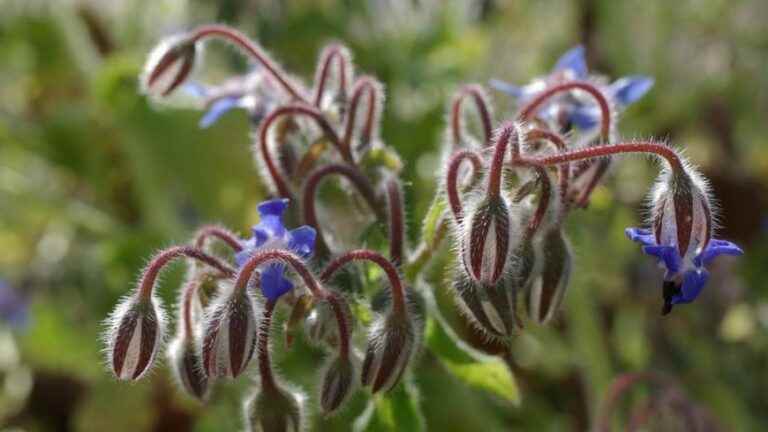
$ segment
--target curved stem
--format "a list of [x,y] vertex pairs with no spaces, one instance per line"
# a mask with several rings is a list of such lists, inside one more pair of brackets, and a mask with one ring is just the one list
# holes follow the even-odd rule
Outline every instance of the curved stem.
[[339,78],[339,88],[341,93],[345,93],[347,88],[347,75],[349,68],[349,59],[345,52],[345,48],[337,44],[331,44],[324,49],[321,55],[315,79],[316,86],[314,100],[314,105],[319,108],[322,100],[330,72],[331,64],[335,59]]
[[589,147],[544,157],[527,159],[523,162],[536,165],[545,166],[553,165],[576,161],[599,158],[617,154],[628,153],[651,153],[665,159],[669,164],[672,170],[678,172],[684,172],[684,166],[681,160],[675,151],[669,147],[665,145],[652,142],[636,142],[632,143],[619,143],[593,147]]
[[180,257],[186,257],[198,260],[214,268],[223,274],[225,277],[230,278],[235,275],[235,270],[227,264],[215,257],[208,254],[197,248],[190,246],[174,246],[160,252],[154,256],[144,271],[140,279],[138,289],[138,295],[143,298],[148,299],[151,297],[159,272],[169,263],[173,260]]
[[462,221],[463,215],[463,209],[458,188],[458,174],[460,166],[465,160],[469,160],[472,164],[473,168],[472,176],[478,175],[482,167],[482,158],[476,153],[469,150],[462,150],[457,152],[450,158],[446,175],[446,191],[449,204],[452,212],[457,223]]
[[389,222],[388,226],[389,242],[390,260],[398,267],[402,262],[404,247],[404,214],[402,194],[402,189],[399,182],[394,176],[387,180],[385,185],[387,198]]
[[393,313],[400,315],[405,315],[407,311],[405,300],[405,289],[394,265],[381,255],[376,252],[369,250],[361,249],[347,252],[330,262],[322,273],[320,277],[322,281],[329,281],[333,274],[345,265],[353,261],[369,261],[379,266],[385,273],[389,280],[391,291],[393,306]]
[[198,290],[202,284],[199,278],[194,277],[185,284],[183,289],[182,296],[181,316],[182,326],[184,333],[184,337],[194,337],[192,325],[192,308],[194,299],[198,292]]
[[329,164],[314,171],[306,180],[302,196],[302,203],[304,222],[315,229],[321,242],[327,249],[327,245],[322,234],[320,225],[318,221],[315,207],[316,201],[317,190],[322,180],[329,175],[339,175],[345,177],[353,184],[360,194],[366,201],[379,220],[386,220],[385,214],[377,203],[375,192],[368,179],[358,170],[348,165],[336,164]]
[[495,150],[491,163],[488,178],[488,183],[487,196],[489,200],[500,196],[503,163],[505,158],[506,150],[507,146],[510,145],[510,140],[512,146],[519,146],[520,138],[518,129],[514,123],[508,123],[503,126],[501,131],[494,145]]
[[603,141],[609,141],[612,124],[611,117],[611,108],[608,99],[600,89],[591,83],[584,81],[569,81],[563,83],[557,84],[543,91],[521,108],[517,118],[523,121],[527,121],[531,120],[545,103],[557,94],[577,89],[586,92],[592,96],[598,105],[601,112],[601,137]]
[[240,252],[242,248],[239,237],[235,234],[225,228],[214,225],[206,225],[199,228],[195,236],[194,244],[196,248],[201,249],[205,246],[206,240],[210,238],[217,238],[226,244],[235,252]]
[[484,136],[484,145],[490,145],[492,138],[491,116],[489,108],[490,104],[481,86],[474,84],[463,86],[456,95],[453,100],[451,111],[451,128],[454,148],[460,145],[463,132],[461,122],[463,101],[468,97],[472,97],[477,113],[482,125]]
[[275,184],[278,194],[283,197],[292,198],[293,196],[287,182],[283,177],[271,156],[268,140],[268,133],[273,123],[278,119],[284,116],[291,115],[302,115],[312,118],[341,153],[344,160],[351,163],[351,155],[343,147],[335,131],[322,113],[313,107],[299,104],[289,104],[276,109],[270,113],[262,123],[259,129],[259,146],[267,169]]
[[243,50],[264,67],[288,94],[299,101],[306,102],[306,100],[294,86],[289,81],[286,77],[286,73],[266,54],[262,48],[245,35],[237,30],[227,26],[214,24],[200,26],[192,32],[191,40],[194,42],[201,40],[207,37],[216,36],[228,40]]
[[358,79],[353,87],[349,105],[349,109],[345,124],[345,129],[342,141],[344,147],[346,151],[351,152],[352,133],[355,126],[356,118],[358,109],[363,96],[367,95],[367,103],[361,138],[361,143],[369,143],[373,137],[374,126],[376,121],[378,104],[381,97],[381,88],[379,84],[375,79],[366,76]]
[[[567,144],[560,134],[543,129],[535,128],[536,129],[529,130],[526,135],[528,140],[545,140],[554,146],[558,151],[563,152],[567,150]],[[565,205],[570,179],[570,164],[563,164],[558,167],[559,189],[559,194],[563,205]]]
[[259,372],[262,385],[264,389],[272,390],[276,390],[276,384],[272,370],[269,349],[269,339],[271,328],[272,317],[277,300],[268,300],[265,305],[262,317],[259,324],[259,334],[257,335]]

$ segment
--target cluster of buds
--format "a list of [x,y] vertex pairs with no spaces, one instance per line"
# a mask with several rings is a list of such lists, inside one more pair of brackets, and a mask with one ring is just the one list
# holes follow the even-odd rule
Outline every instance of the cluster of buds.
[[[201,227],[190,244],[163,249],[151,260],[134,292],[118,305],[108,321],[106,340],[109,365],[117,378],[134,381],[146,375],[164,342],[166,318],[154,290],[160,270],[177,257],[193,261],[180,291],[176,334],[167,352],[182,391],[205,402],[217,380],[248,375],[254,362],[255,391],[244,404],[248,429],[268,431],[300,430],[304,422],[304,396],[273,371],[270,353],[273,316],[285,309],[285,347],[290,349],[295,333],[303,329],[305,340],[329,353],[321,372],[318,402],[322,414],[335,413],[360,384],[373,394],[392,390],[401,380],[422,345],[422,318],[413,306],[420,293],[411,290],[451,229],[456,246],[451,284],[459,308],[482,334],[505,343],[524,326],[517,304],[524,303],[528,319],[541,324],[553,319],[564,297],[574,260],[562,224],[571,209],[586,207],[591,194],[608,169],[609,157],[621,153],[653,153],[669,163],[652,193],[653,217],[650,230],[631,228],[626,233],[665,266],[664,311],[694,299],[708,277],[704,266],[719,254],[741,254],[736,245],[712,238],[712,212],[706,183],[671,147],[656,143],[622,143],[616,141],[616,113],[642,96],[654,83],[646,77],[626,77],[611,84],[588,74],[581,47],[566,53],[552,73],[522,88],[495,81],[494,86],[519,98],[519,113],[494,130],[493,110],[483,87],[472,84],[460,89],[450,105],[442,186],[433,208],[441,208],[431,236],[411,251],[405,241],[404,196],[399,174],[403,166],[397,154],[378,136],[384,89],[375,78],[355,75],[349,50],[335,43],[322,50],[312,87],[287,74],[259,45],[229,26],[206,25],[160,43],[150,56],[142,80],[142,89],[159,100],[179,90],[198,98],[206,111],[200,127],[208,127],[231,108],[246,109],[255,134],[253,149],[259,170],[274,198],[257,206],[261,218],[247,239],[219,226]],[[317,196],[322,182],[336,176],[352,198],[351,206],[369,213],[374,229],[385,229],[387,251],[345,248],[340,238],[355,228],[351,218],[328,218],[331,208],[318,209]],[[192,80],[205,40],[213,38],[225,39],[255,63],[248,73],[213,87]],[[357,309],[349,304],[365,299],[370,281],[358,272],[338,272],[359,260],[375,265],[386,293],[378,307],[376,295],[367,306],[373,314],[365,338],[353,338]],[[472,99],[483,136],[475,138],[466,124],[463,103]],[[206,244],[215,238],[231,249],[227,254],[214,254]],[[303,226],[288,231],[284,223]]]

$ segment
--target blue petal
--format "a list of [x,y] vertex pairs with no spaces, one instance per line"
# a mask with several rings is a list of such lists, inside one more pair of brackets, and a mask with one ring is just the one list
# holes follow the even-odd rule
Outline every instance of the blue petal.
[[716,239],[712,239],[702,253],[694,258],[694,264],[698,267],[709,264],[713,259],[720,255],[741,256],[744,252],[740,247],[729,241]]
[[524,91],[522,87],[518,86],[496,79],[491,79],[488,84],[495,89],[506,94],[515,98],[519,98],[523,95]]
[[308,258],[312,253],[315,247],[316,233],[315,229],[309,226],[302,226],[291,231],[287,234],[289,235],[288,248],[303,258]]
[[186,83],[182,86],[182,90],[191,96],[202,99],[208,97],[208,89],[204,86],[198,82],[193,81]]
[[272,232],[264,228],[261,223],[252,228],[252,232],[253,236],[251,240],[252,244],[251,247],[256,248],[261,247],[270,237]]
[[569,70],[574,72],[576,78],[583,79],[587,77],[588,73],[585,55],[585,48],[581,44],[569,50],[561,56],[555,65],[553,71],[560,71]]
[[242,267],[248,260],[252,256],[253,256],[254,251],[251,249],[245,249],[235,254],[235,261],[238,268]]
[[263,216],[259,223],[251,230],[257,239],[257,243],[261,238],[265,239],[259,243],[259,246],[263,244],[268,238],[281,237],[285,234],[285,229],[281,217],[271,215]]
[[585,130],[591,129],[597,126],[599,122],[599,111],[593,107],[578,107],[572,111],[570,118],[571,123],[580,129]]
[[637,101],[649,91],[654,86],[654,79],[650,77],[637,75],[639,76],[630,76],[621,78],[610,85],[610,91],[613,95],[614,99],[619,105],[626,106]]
[[223,115],[234,108],[238,107],[240,98],[236,96],[231,96],[227,97],[224,97],[213,102],[207,112],[201,119],[199,123],[199,128],[206,129],[212,125]]
[[625,235],[631,240],[639,243],[645,246],[657,245],[654,237],[650,230],[641,228],[625,228]]
[[290,200],[283,198],[276,199],[265,201],[259,204],[257,208],[260,216],[264,217],[270,215],[281,217],[285,211]]
[[283,276],[284,272],[284,266],[280,264],[272,264],[262,271],[260,282],[262,292],[269,300],[274,301],[293,288],[293,284]]
[[696,299],[707,282],[709,276],[707,271],[699,269],[686,272],[683,281],[680,294],[676,295],[672,297],[672,304],[690,303]]
[[667,268],[668,276],[673,275],[679,272],[681,263],[681,258],[676,248],[671,246],[665,246],[652,245],[643,247],[643,253],[656,257]]

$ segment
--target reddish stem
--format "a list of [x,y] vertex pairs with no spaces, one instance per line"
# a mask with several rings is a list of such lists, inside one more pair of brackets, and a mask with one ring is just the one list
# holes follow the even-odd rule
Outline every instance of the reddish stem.
[[472,97],[477,113],[482,125],[484,136],[484,145],[490,145],[492,138],[492,133],[491,118],[488,100],[481,86],[474,84],[463,86],[456,95],[453,100],[451,112],[451,125],[454,149],[461,144],[463,131],[461,123],[462,115],[462,105],[464,100],[468,97]]
[[543,105],[550,99],[558,94],[576,89],[584,91],[590,94],[595,100],[598,105],[601,112],[601,136],[604,141],[608,141],[610,137],[610,133],[612,125],[611,118],[611,110],[608,100],[602,91],[594,85],[585,81],[569,81],[563,83],[557,84],[543,91],[521,108],[518,118],[523,121],[528,121],[532,119]]
[[271,328],[272,317],[276,304],[276,300],[268,300],[265,305],[262,317],[259,324],[259,334],[257,335],[259,372],[263,388],[269,390],[276,390],[276,384],[272,370],[269,349],[269,339]]
[[[567,144],[560,134],[555,133],[544,129],[535,128],[527,132],[527,140],[544,140],[555,146],[558,151],[563,152],[567,150]],[[566,200],[570,179],[570,164],[563,164],[558,167],[559,186],[559,194],[561,199],[562,205],[566,206]]]
[[628,153],[651,153],[663,158],[668,162],[672,170],[678,172],[683,172],[684,168],[683,164],[676,152],[666,145],[650,142],[636,142],[632,143],[620,143],[586,148],[543,157],[526,159],[524,162],[536,165],[545,166],[560,164],[568,162],[598,158],[617,154]]
[[151,297],[159,272],[169,263],[173,260],[180,257],[186,257],[198,260],[214,268],[223,274],[227,278],[232,278],[235,274],[235,270],[219,259],[206,253],[199,249],[191,246],[174,246],[160,252],[154,256],[140,278],[138,295],[146,299]]
[[518,128],[512,123],[508,123],[503,126],[501,131],[498,136],[494,145],[494,154],[491,163],[488,178],[488,183],[487,196],[489,200],[496,198],[500,195],[503,166],[507,148],[511,140],[513,148],[519,145],[520,139]]
[[455,219],[457,223],[462,221],[463,215],[463,209],[458,188],[458,175],[460,166],[465,160],[469,160],[472,164],[473,168],[472,176],[477,175],[482,168],[482,158],[476,153],[469,150],[462,150],[455,153],[449,161],[448,168],[446,175],[446,190],[449,203]]
[[533,217],[529,222],[525,235],[527,239],[531,239],[540,227],[543,221],[550,202],[551,192],[551,183],[549,177],[546,172],[542,167],[535,167],[540,179],[541,189],[538,205]]
[[385,184],[388,208],[389,222],[389,230],[388,228],[390,259],[397,267],[402,263],[404,244],[404,213],[402,195],[402,189],[399,182],[394,176],[387,180]]
[[212,24],[200,26],[192,32],[192,41],[195,42],[211,36],[215,36],[223,38],[233,43],[247,53],[267,70],[288,94],[290,94],[293,98],[302,102],[306,102],[306,100],[294,86],[285,78],[286,74],[264,51],[264,50],[244,34],[228,26]]
[[331,64],[335,59],[339,78],[339,88],[341,93],[345,93],[347,86],[347,72],[349,68],[349,62],[348,57],[344,52],[344,47],[337,44],[332,44],[324,49],[321,55],[319,63],[319,67],[315,78],[316,88],[314,100],[314,105],[319,108],[321,103],[330,72]]
[[225,228],[213,225],[207,225],[198,229],[198,230],[195,236],[194,244],[196,248],[201,249],[205,246],[206,240],[210,238],[217,238],[226,244],[235,252],[240,252],[242,248],[239,237],[235,234]]
[[347,264],[353,261],[369,261],[379,266],[385,273],[389,280],[391,291],[393,306],[393,313],[400,315],[405,315],[407,311],[405,300],[405,290],[396,268],[393,264],[381,255],[371,250],[360,249],[347,252],[330,262],[320,276],[321,280],[325,282],[329,281],[335,272]]
[[353,184],[360,194],[366,201],[372,210],[381,221],[386,220],[385,215],[377,204],[375,192],[368,179],[359,171],[348,165],[336,164],[329,164],[315,170],[306,180],[302,197],[302,205],[304,216],[304,222],[308,225],[312,226],[317,232],[317,236],[326,246],[317,217],[316,210],[316,200],[317,190],[322,180],[329,175],[339,175],[345,177]]
[[344,160],[351,163],[351,154],[344,149],[335,131],[322,113],[313,107],[299,104],[289,104],[276,109],[270,113],[262,123],[259,130],[259,146],[267,169],[274,182],[279,195],[291,199],[293,195],[289,187],[287,182],[283,177],[271,156],[268,141],[268,133],[273,123],[278,119],[287,115],[302,115],[312,118],[341,153]]
[[381,88],[377,81],[371,77],[360,77],[356,82],[352,90],[352,95],[350,99],[348,115],[346,119],[344,135],[342,142],[347,152],[351,152],[352,133],[355,126],[356,118],[358,109],[363,96],[367,95],[367,103],[361,138],[361,142],[366,143],[371,141],[376,120],[377,101],[381,98]]

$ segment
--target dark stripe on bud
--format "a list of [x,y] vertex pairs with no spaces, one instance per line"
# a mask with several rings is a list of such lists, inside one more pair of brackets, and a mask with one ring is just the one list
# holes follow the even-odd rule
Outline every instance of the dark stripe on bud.
[[361,381],[364,386],[371,386],[371,390],[374,394],[380,391],[389,391],[397,384],[408,365],[415,350],[417,335],[411,319],[406,316],[391,314],[374,323],[369,333],[368,343],[361,376]]
[[204,321],[204,333],[202,351],[203,366],[206,373],[209,377],[236,377],[243,372],[253,356],[255,348],[257,332],[257,327],[255,319],[255,307],[249,295],[244,292],[239,293],[226,294],[227,298],[214,300]]
[[482,202],[471,216],[466,220],[468,232],[467,244],[463,246],[468,254],[465,258],[465,266],[471,277],[477,281],[487,283],[495,283],[501,276],[505,269],[508,260],[510,229],[509,210],[502,198],[498,197]]
[[485,335],[496,338],[504,338],[512,336],[518,328],[522,327],[516,313],[516,298],[517,284],[512,276],[506,275],[494,284],[487,284],[477,283],[468,277],[462,272],[457,272],[451,287],[456,294],[455,299],[460,310],[468,317],[471,324]]
[[117,378],[125,380],[136,380],[142,377],[152,366],[164,332],[164,318],[163,313],[154,299],[141,300],[136,297],[130,297],[117,306],[115,310],[108,320],[111,326],[107,335],[109,361],[113,372]]
[[541,256],[542,265],[539,274],[535,275],[527,289],[528,316],[539,324],[545,324],[552,319],[562,303],[570,278],[572,263],[572,256],[568,243],[560,229],[550,229],[542,236],[538,249]]
[[355,368],[351,361],[347,358],[335,357],[328,366],[323,375],[320,396],[320,405],[323,413],[328,414],[337,410],[352,392],[354,388],[354,382]]

